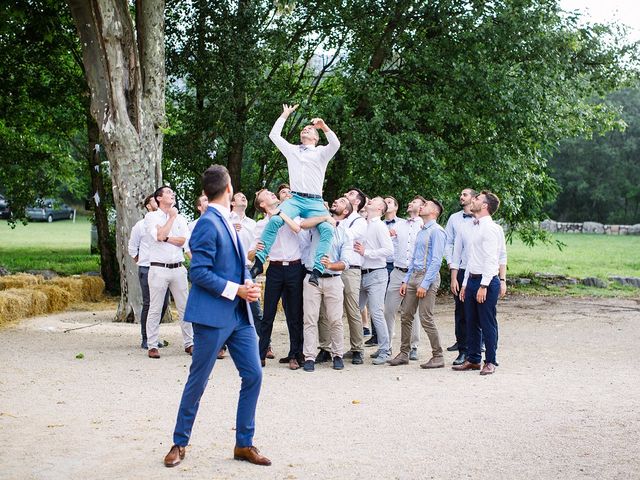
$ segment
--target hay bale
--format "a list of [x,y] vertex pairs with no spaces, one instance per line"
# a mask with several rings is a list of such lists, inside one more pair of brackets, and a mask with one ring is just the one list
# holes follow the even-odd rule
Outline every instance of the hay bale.
[[49,312],[49,305],[48,298],[47,294],[43,292],[38,289],[30,288],[32,289],[19,289],[23,294],[29,298],[30,304],[30,309],[29,316],[35,316],[47,313]]
[[84,297],[83,290],[83,281],[76,277],[58,277],[47,281],[48,284],[57,286],[62,288],[68,292],[71,296],[71,301],[76,302],[83,301]]
[[67,290],[60,286],[47,284],[48,282],[38,286],[38,290],[44,293],[47,297],[47,312],[56,312],[65,310],[71,302],[72,298],[71,294]]
[[2,324],[16,321],[29,316],[31,309],[31,295],[24,293],[25,289],[9,289],[0,291],[0,324]]
[[105,287],[105,282],[101,277],[88,275],[82,275],[78,278],[83,282],[83,298],[85,301],[96,302],[101,300],[102,298]]
[[18,288],[27,288],[32,287],[39,284],[43,282],[43,277],[38,275],[24,274],[16,274],[14,275],[9,275],[0,277],[0,290],[14,289]]

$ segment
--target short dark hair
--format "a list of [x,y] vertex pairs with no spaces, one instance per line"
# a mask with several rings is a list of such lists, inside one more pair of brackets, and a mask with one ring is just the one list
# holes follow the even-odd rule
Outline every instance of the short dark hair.
[[254,207],[258,212],[266,214],[266,210],[262,207],[260,205],[259,196],[264,192],[268,190],[266,188],[262,188],[255,193],[254,203]]
[[442,203],[438,200],[434,198],[428,199],[438,207],[438,215],[436,218],[440,217],[444,211]]
[[156,190],[153,194],[153,196],[157,203],[159,203],[158,198],[162,196],[163,194],[163,190],[166,188],[171,188],[167,185],[163,185],[157,189]]
[[204,195],[206,196],[204,192],[201,193],[201,194],[197,196],[195,201],[194,204],[194,205],[197,210],[200,206],[200,198]]
[[281,183],[277,188],[276,192],[276,196],[278,196],[278,198],[281,191],[281,190],[285,189],[285,188],[290,190],[290,188],[289,184],[285,183]]
[[488,208],[489,214],[493,215],[498,209],[500,205],[500,199],[492,192],[487,190],[483,190],[480,194],[485,195],[486,203]]
[[206,169],[202,177],[203,192],[207,197],[209,201],[216,199],[222,195],[230,181],[230,176],[226,167],[215,164]]
[[472,197],[475,197],[477,194],[476,190],[472,188],[468,187],[466,188],[464,188],[463,191],[465,190],[469,190]]
[[399,207],[399,203],[397,199],[394,197],[390,195],[387,195],[383,197],[383,200],[386,200],[388,198],[392,199],[396,207]]
[[357,210],[358,212],[362,210],[366,204],[366,196],[363,191],[356,187],[352,187],[347,191],[355,191],[357,192],[360,199]]
[[152,198],[153,200],[154,198],[154,194],[149,194],[151,195],[146,196],[144,200],[143,201],[143,207],[146,208],[149,204]]
[[422,196],[420,195],[415,195],[413,199],[413,200],[418,199],[424,204],[425,204],[427,200]]

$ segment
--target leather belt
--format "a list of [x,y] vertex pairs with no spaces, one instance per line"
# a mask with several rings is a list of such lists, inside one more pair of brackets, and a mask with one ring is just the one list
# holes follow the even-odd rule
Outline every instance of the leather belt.
[[284,266],[297,265],[301,264],[301,259],[297,259],[299,260],[283,261],[271,261],[270,260],[269,265],[280,266]]
[[396,269],[404,273],[407,273],[408,272],[408,268],[396,267],[398,266],[394,267]]
[[154,262],[150,262],[150,265],[153,266],[166,268],[173,269],[181,267],[183,265],[182,262],[168,264],[164,263]]
[[291,194],[300,196],[305,198],[322,199],[322,197],[321,195],[305,193],[301,192],[293,191],[291,191]]
[[[321,278],[330,278],[339,277],[342,275],[340,274],[335,274],[323,273],[318,276]],[[310,275],[313,273],[307,269],[307,273]]]
[[482,278],[482,274],[474,274],[470,273],[469,276],[469,278],[476,279],[478,278]]
[[386,269],[386,267],[378,267],[380,268],[364,269],[361,270],[363,275],[379,270]]
[[357,265],[353,265],[348,268],[350,269],[355,269],[360,270],[361,268],[361,267]]

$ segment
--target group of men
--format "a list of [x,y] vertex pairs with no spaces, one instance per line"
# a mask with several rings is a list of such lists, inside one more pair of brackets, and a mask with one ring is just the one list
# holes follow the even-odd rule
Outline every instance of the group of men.
[[[129,253],[138,263],[143,294],[142,343],[151,358],[160,358],[159,323],[170,291],[176,303],[186,353],[193,356],[174,431],[174,445],[163,461],[168,468],[182,462],[200,400],[216,360],[223,357],[226,346],[242,378],[237,418],[235,458],[266,466],[271,462],[252,445],[255,409],[266,359],[272,357],[271,336],[278,306],[281,300],[289,333],[289,352],[279,360],[293,370],[314,371],[316,364],[331,361],[334,369],[341,370],[348,355],[354,365],[364,364],[365,328],[363,319],[368,315],[376,335],[365,344],[378,346],[371,356],[373,365],[400,366],[417,359],[420,325],[428,335],[431,351],[428,360],[420,365],[424,369],[444,368],[444,354],[434,316],[435,299],[440,282],[440,268],[444,256],[451,272],[451,289],[456,299],[456,347],[459,353],[453,364],[454,371],[479,370],[482,376],[495,373],[498,332],[495,303],[506,291],[506,250],[502,228],[490,217],[499,209],[499,197],[488,191],[463,190],[460,196],[461,211],[450,216],[445,229],[437,223],[444,210],[440,201],[416,195],[407,206],[408,219],[398,217],[399,203],[393,196],[368,198],[360,189],[354,187],[328,205],[322,199],[325,169],[341,144],[322,119],[316,118],[300,132],[301,145],[292,145],[281,136],[283,125],[298,106],[285,105],[269,136],[287,160],[291,187],[283,183],[275,193],[263,188],[255,193],[254,208],[265,216],[258,223],[246,216],[247,198],[242,192],[234,193],[227,169],[215,164],[203,174],[203,193],[196,205],[202,217],[190,224],[175,209],[175,195],[168,186],[161,187],[144,201],[148,212],[132,231]],[[400,351],[393,357],[391,344],[398,312],[401,325]],[[259,307],[260,288],[253,280],[266,269],[263,310]],[[343,315],[347,318],[349,347],[345,349]],[[184,255],[191,259],[189,292]],[[323,130],[329,144],[320,146],[318,130]],[[483,344],[486,348],[485,365],[481,366]]]

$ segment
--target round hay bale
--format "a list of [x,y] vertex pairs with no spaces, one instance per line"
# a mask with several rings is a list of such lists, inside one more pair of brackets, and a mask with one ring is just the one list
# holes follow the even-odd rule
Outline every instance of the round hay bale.
[[32,287],[39,284],[43,282],[43,277],[38,275],[24,274],[16,274],[14,275],[9,275],[0,277],[0,290],[4,290],[18,288],[25,288]]
[[29,316],[31,307],[30,304],[31,296],[27,294],[25,296],[23,289],[10,289],[6,290],[0,291],[0,325],[3,324],[16,321]]
[[96,302],[101,300],[102,298],[105,287],[105,284],[102,278],[97,276],[82,275],[78,278],[82,281],[83,287],[83,298],[85,301]]
[[38,290],[44,293],[47,297],[47,312],[56,312],[65,310],[71,302],[72,296],[67,290],[60,286],[47,284],[46,283],[38,286]]

